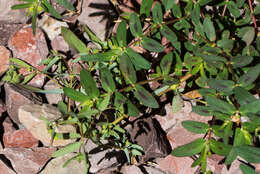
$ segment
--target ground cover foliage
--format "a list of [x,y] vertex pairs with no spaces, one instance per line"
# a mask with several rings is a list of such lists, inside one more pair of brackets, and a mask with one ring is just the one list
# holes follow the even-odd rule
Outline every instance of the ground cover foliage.
[[[69,58],[55,51],[41,63],[47,65],[43,71],[39,71],[27,63],[15,58],[10,59],[14,63],[4,78],[6,81],[22,85],[28,88],[26,84],[37,74],[43,74],[51,80],[55,81],[62,89],[49,91],[29,87],[34,91],[44,93],[64,93],[67,99],[59,102],[58,106],[64,117],[51,123],[46,120],[53,138],[64,138],[64,134],[54,133],[55,126],[59,124],[72,124],[78,128],[78,132],[66,136],[78,140],[53,153],[53,157],[57,157],[78,149],[78,154],[72,160],[83,160],[86,164],[86,174],[89,166],[88,155],[84,150],[84,144],[90,139],[95,143],[101,146],[106,139],[106,146],[124,151],[129,163],[133,163],[143,152],[142,147],[131,142],[127,131],[122,126],[129,116],[138,117],[143,113],[150,112],[147,108],[155,109],[163,106],[158,97],[171,93],[172,108],[173,112],[177,112],[182,108],[184,95],[194,102],[193,111],[203,116],[212,118],[208,124],[190,120],[182,122],[182,126],[192,133],[201,134],[200,138],[173,150],[171,154],[176,157],[193,156],[195,160],[191,167],[200,165],[202,173],[211,173],[207,167],[207,158],[212,154],[217,154],[225,157],[224,163],[228,166],[237,158],[244,162],[239,167],[244,174],[251,174],[256,173],[251,164],[260,162],[259,134],[260,126],[260,100],[254,95],[259,93],[259,80],[260,66],[259,62],[260,40],[258,31],[260,8],[258,1],[244,0],[181,0],[177,1],[165,0],[155,2],[151,0],[144,0],[137,12],[121,13],[118,6],[121,2],[115,1],[111,2],[118,14],[116,34],[106,40],[102,41],[90,31],[87,26],[80,26],[82,30],[88,34],[90,40],[98,45],[98,48],[89,48],[68,28],[62,27],[62,35],[68,44],[77,51],[78,55],[73,57],[73,63],[78,63],[84,68],[77,75],[67,62]],[[35,32],[37,15],[44,11],[58,19],[62,18],[46,0],[23,0],[25,4],[13,6],[13,9],[28,8],[32,16],[32,26]],[[67,0],[59,0],[58,2],[73,12],[74,8]],[[28,68],[29,76],[20,76],[17,70],[22,67]],[[155,81],[160,84],[157,89],[151,90],[148,84]],[[136,48],[142,48],[142,52],[138,52]],[[151,55],[156,55],[157,61]],[[183,82],[187,83],[183,88]]]

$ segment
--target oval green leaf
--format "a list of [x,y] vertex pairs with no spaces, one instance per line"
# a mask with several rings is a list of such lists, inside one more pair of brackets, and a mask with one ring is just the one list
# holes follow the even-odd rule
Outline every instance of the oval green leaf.
[[101,82],[102,86],[104,89],[105,90],[108,92],[114,92],[115,90],[115,82],[114,82],[112,73],[110,72],[108,68],[103,68],[99,71],[101,71]]
[[186,120],[181,123],[183,127],[187,129],[189,131],[193,133],[199,134],[203,134],[207,133],[208,129],[209,129],[209,125],[205,123],[195,121],[191,120]]
[[97,98],[99,95],[99,91],[96,85],[96,83],[93,78],[91,74],[86,69],[82,69],[80,72],[80,80],[81,84],[85,90],[86,94],[90,96],[92,98]]
[[135,83],[136,81],[136,73],[133,65],[129,57],[128,57],[126,53],[124,53],[124,54],[120,56],[120,62],[119,66],[122,73],[128,83]]
[[146,49],[153,52],[162,52],[164,51],[164,47],[158,42],[152,39],[147,37],[143,37],[142,40],[142,46]]
[[57,157],[62,156],[69,153],[73,152],[78,149],[81,145],[81,142],[77,142],[70,144],[56,151],[52,154],[52,157]]
[[132,13],[130,16],[130,22],[129,20],[130,30],[131,32],[134,37],[138,37],[142,36],[143,32],[142,34],[142,26],[139,18],[136,13]]
[[156,100],[146,89],[139,85],[136,85],[135,88],[136,91],[134,93],[135,97],[144,105],[148,107],[154,108],[158,108],[159,106]]

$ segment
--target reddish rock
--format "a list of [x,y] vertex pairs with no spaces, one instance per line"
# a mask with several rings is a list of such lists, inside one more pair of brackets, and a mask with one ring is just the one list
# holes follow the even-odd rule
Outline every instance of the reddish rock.
[[53,49],[58,51],[65,52],[69,51],[69,46],[62,36],[57,36],[51,41],[51,45]]
[[0,76],[5,73],[8,69],[9,67],[9,63],[10,51],[3,46],[0,45]]
[[11,84],[7,84],[7,82],[4,86],[6,94],[6,100],[5,98],[6,103],[6,107],[8,114],[13,121],[18,124],[20,124],[20,122],[18,118],[18,108],[23,105],[32,103],[32,101],[26,97],[20,92],[19,91],[14,89]]
[[[13,56],[21,59],[28,63],[34,67],[40,70],[41,70],[45,69],[43,65],[40,66],[38,65],[48,54],[49,53],[44,34],[41,30],[37,28],[35,37],[34,35],[33,35],[31,27],[24,27],[13,34],[9,40],[8,44],[9,48],[13,51]],[[37,75],[29,84],[39,87],[43,85],[44,80],[44,76],[42,75]],[[27,70],[24,68],[20,69],[20,73],[24,74],[28,74]]]
[[1,160],[0,161],[0,174],[15,174],[15,172],[11,169]]
[[18,130],[11,132],[4,133],[3,138],[4,146],[7,147],[22,147],[26,148],[37,147],[39,141],[35,138],[33,136],[29,131],[25,129],[20,129],[22,130]]
[[41,147],[37,148],[33,148],[31,149],[25,148],[6,148],[0,153],[3,154],[10,160],[15,171],[20,174],[30,174],[28,173],[35,174],[39,172],[39,171],[51,157],[52,154],[55,150],[55,148],[48,148]]

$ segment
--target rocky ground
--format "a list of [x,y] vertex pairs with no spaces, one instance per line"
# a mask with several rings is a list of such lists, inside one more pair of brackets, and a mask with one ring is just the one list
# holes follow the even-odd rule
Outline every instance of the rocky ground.
[[[61,116],[55,105],[63,97],[57,94],[53,95],[49,94],[45,96],[47,100],[43,102],[41,98],[30,91],[8,83],[1,83],[0,96],[0,174],[34,174],[38,173],[43,174],[64,174],[68,173],[79,174],[83,173],[84,164],[74,161],[64,168],[62,166],[65,161],[74,155],[73,153],[57,158],[51,158],[51,155],[58,147],[66,145],[72,142],[71,140],[54,140],[51,147],[51,138],[47,130],[45,122],[39,118],[44,114],[50,121]],[[203,135],[193,134],[185,130],[180,123],[184,120],[194,120],[207,122],[208,118],[200,116],[192,112],[190,101],[185,101],[183,109],[179,112],[173,114],[170,104],[165,105],[164,114],[158,115],[154,115],[148,118],[136,120],[134,126],[129,128],[132,135],[138,143],[143,146],[146,153],[142,158],[144,162],[153,158],[152,162],[146,162],[133,165],[122,164],[125,158],[123,153],[107,150],[95,153],[91,153],[90,164],[91,162],[90,172],[102,174],[114,173],[133,174],[190,174],[199,173],[199,167],[191,168],[194,159],[188,157],[178,158],[170,155],[171,150],[177,146],[182,145],[202,136]],[[37,64],[48,55],[51,49],[66,52],[70,50],[70,48],[60,35],[60,27],[65,26],[78,20],[81,24],[87,24],[100,38],[104,39],[111,29],[111,21],[113,13],[107,0],[83,0],[83,7],[80,15],[67,18],[62,21],[58,21],[43,14],[42,18],[38,23],[36,36],[33,36],[31,26],[26,23],[28,19],[24,10],[15,11],[10,9],[11,6],[21,2],[17,0],[2,0],[0,3],[0,75],[3,75],[9,67],[9,57],[15,57],[26,61],[41,70],[45,67]],[[239,161],[235,161],[228,170],[221,162],[223,158],[217,155],[213,155],[208,161],[210,170],[217,174],[239,174]],[[44,76],[38,76],[30,82],[31,85],[48,89],[54,89],[58,87],[51,82],[45,83]],[[137,129],[138,125],[149,125],[150,129],[147,134],[142,134],[136,137]],[[76,128],[69,126],[64,126],[59,128],[59,132],[73,132]],[[97,147],[90,140],[86,147],[88,153]],[[132,10],[126,6],[120,7],[126,11]],[[63,8],[57,6],[58,12],[64,12]],[[130,2],[124,0],[126,5],[133,6]]]

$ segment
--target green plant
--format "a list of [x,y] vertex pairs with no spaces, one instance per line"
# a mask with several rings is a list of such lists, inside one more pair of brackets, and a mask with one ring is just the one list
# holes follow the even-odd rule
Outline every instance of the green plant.
[[[84,67],[79,74],[74,74],[67,65],[64,70],[52,75],[51,79],[59,81],[62,77],[63,92],[69,99],[67,104],[60,102],[59,108],[64,117],[54,123],[48,123],[50,130],[54,128],[56,124],[72,124],[79,128],[79,132],[70,138],[78,138],[78,141],[55,152],[53,156],[59,156],[77,149],[81,149],[75,159],[84,160],[88,164],[87,155],[81,146],[89,139],[101,146],[103,140],[108,140],[108,145],[123,150],[131,163],[131,155],[136,156],[141,155],[142,148],[136,144],[132,144],[128,138],[127,131],[122,128],[122,121],[130,116],[139,116],[139,112],[146,113],[145,107],[156,108],[162,105],[153,97],[173,93],[172,106],[173,112],[179,111],[183,105],[183,100],[181,96],[190,91],[199,92],[201,99],[193,98],[196,102],[193,111],[203,116],[212,117],[208,124],[195,121],[186,121],[182,122],[183,127],[193,133],[202,134],[202,138],[197,139],[188,144],[178,147],[171,152],[173,156],[193,156],[197,159],[192,163],[192,168],[200,164],[202,173],[211,173],[207,167],[207,158],[214,153],[225,157],[225,164],[229,165],[238,157],[246,163],[240,166],[243,173],[257,173],[247,164],[254,163],[260,163],[260,152],[258,135],[260,128],[260,100],[255,98],[253,94],[257,94],[259,87],[258,77],[260,72],[259,56],[260,46],[260,40],[257,33],[257,16],[260,12],[260,5],[252,4],[251,0],[223,0],[219,1],[205,0],[192,1],[188,0],[181,0],[177,2],[170,0],[164,0],[160,3],[156,2],[152,9],[153,0],[146,0],[141,4],[140,13],[120,13],[120,21],[116,34],[106,41],[102,41],[91,32],[87,26],[82,26],[83,30],[87,33],[92,41],[99,45],[101,49],[90,49],[67,28],[62,28],[62,35],[71,47],[78,51],[78,57],[72,62],[79,63]],[[148,88],[147,84],[155,81],[160,82],[160,87],[152,92]],[[141,47],[150,55],[146,57],[136,51],[133,47]],[[159,63],[151,59],[151,52],[156,52],[161,59]],[[50,67],[62,59],[48,62]],[[52,131],[54,138],[62,138],[62,136]],[[162,45],[162,40],[167,40],[166,44]],[[182,82],[186,82],[186,87],[182,87]],[[72,105],[72,100],[79,103]],[[66,77],[60,75],[66,73]]]

